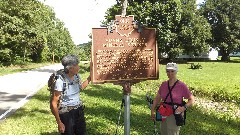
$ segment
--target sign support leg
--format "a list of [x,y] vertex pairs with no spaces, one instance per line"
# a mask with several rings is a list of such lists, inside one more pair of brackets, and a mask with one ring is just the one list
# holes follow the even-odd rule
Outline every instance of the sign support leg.
[[124,102],[125,102],[124,107],[124,135],[130,135],[130,101],[131,87],[130,83],[125,83],[123,86]]
[[124,95],[125,104],[124,109],[124,135],[130,135],[130,94],[126,95]]

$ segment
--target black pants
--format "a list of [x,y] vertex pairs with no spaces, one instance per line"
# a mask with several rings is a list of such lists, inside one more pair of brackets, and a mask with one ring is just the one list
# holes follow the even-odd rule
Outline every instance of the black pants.
[[65,126],[65,132],[61,134],[64,135],[86,135],[86,124],[84,114],[83,108],[82,106],[77,109],[73,109],[70,111],[66,113],[62,114],[60,114],[60,118],[62,122]]

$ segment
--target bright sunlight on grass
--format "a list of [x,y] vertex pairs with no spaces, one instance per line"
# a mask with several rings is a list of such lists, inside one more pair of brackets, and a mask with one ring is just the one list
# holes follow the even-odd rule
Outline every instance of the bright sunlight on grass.
[[[207,62],[200,62],[203,68],[199,70],[195,70],[189,69],[190,64],[179,64],[179,74],[178,72],[179,79],[187,83],[193,92],[208,97],[213,98],[214,95],[219,97],[233,99],[240,94],[239,77],[240,72],[239,67],[239,63]],[[100,85],[90,85],[80,94],[86,106],[85,113],[87,124],[87,130],[89,135],[111,135],[115,134],[116,124],[118,118],[122,97],[122,88],[119,86],[107,83]],[[16,111],[16,113],[0,124],[0,135],[20,135],[24,134],[29,135],[57,135],[57,126],[54,117],[51,113],[49,107],[49,93],[45,87],[37,93],[25,106]],[[195,106],[188,109],[187,116],[186,125],[181,128],[180,134],[185,135],[238,135],[239,133],[240,121],[235,119],[224,119],[224,117],[219,117],[215,112],[207,113],[200,108]],[[160,65],[160,80],[140,82],[132,87],[131,102],[131,135],[150,135],[154,133],[154,127],[153,123],[150,119],[150,111],[148,108],[145,95],[150,90],[153,97],[154,96],[161,82],[166,79],[165,70],[164,71],[165,65]],[[85,80],[89,74],[89,65],[86,65],[81,68],[80,74],[82,75],[83,80]],[[119,129],[119,135],[123,134],[124,131],[123,126],[123,115],[121,118]],[[225,95],[220,95],[223,90]]]

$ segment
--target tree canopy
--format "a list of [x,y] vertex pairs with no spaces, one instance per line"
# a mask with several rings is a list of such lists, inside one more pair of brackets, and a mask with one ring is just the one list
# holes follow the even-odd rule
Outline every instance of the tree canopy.
[[50,61],[51,59],[55,59],[59,60],[65,54],[72,51],[74,47],[74,44],[68,31],[64,26],[64,23],[57,19],[53,10],[49,7],[36,0],[1,0],[0,3],[0,62],[9,64],[26,62],[27,61],[37,62]]
[[[135,20],[142,22],[146,27],[152,28],[156,28],[157,32],[157,41],[159,48],[159,52],[162,54],[167,54],[170,59],[177,57],[180,54],[184,53],[197,55],[204,51],[208,50],[209,46],[206,41],[211,37],[210,29],[211,30],[210,26],[207,21],[204,17],[200,15],[197,9],[196,0],[160,0],[162,1],[154,0],[146,0],[142,1],[136,0],[138,1],[131,1],[127,9],[127,15],[134,15]],[[119,4],[117,4],[107,10],[106,15],[106,19],[105,24],[113,20],[115,15],[120,14],[121,9]]]
[[212,30],[212,40],[210,41],[212,46],[214,47],[218,47],[222,56],[222,60],[229,60],[229,54],[239,49],[240,47],[240,0],[208,0],[203,4],[201,6],[201,11],[202,13],[208,21],[211,26]]

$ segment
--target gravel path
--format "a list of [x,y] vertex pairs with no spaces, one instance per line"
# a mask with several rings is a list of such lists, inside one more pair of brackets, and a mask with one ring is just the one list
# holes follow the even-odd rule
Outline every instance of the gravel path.
[[236,105],[238,104],[234,102],[229,103],[231,102],[216,102],[208,99],[197,97],[195,97],[195,103],[194,103],[196,107],[201,108],[206,112],[209,112],[222,113],[226,114],[230,117],[228,118],[232,118],[235,119],[240,118],[240,105]]

